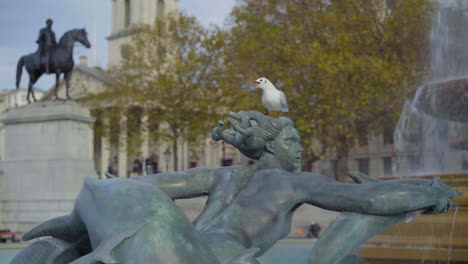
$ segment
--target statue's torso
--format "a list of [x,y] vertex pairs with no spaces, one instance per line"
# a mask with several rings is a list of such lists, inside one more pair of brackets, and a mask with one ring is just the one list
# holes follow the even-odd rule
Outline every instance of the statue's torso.
[[55,33],[50,29],[46,27],[42,29],[41,28],[39,35],[38,41],[42,49],[43,48],[51,48],[56,46],[56,44]]
[[295,176],[284,170],[264,170],[255,172],[249,181],[233,200],[211,223],[206,230],[207,233],[220,230],[228,233],[246,247],[255,247],[260,248],[262,252],[268,249],[272,246],[279,240],[285,237],[290,231],[292,215],[294,211],[300,203],[296,199],[294,190],[288,178]]

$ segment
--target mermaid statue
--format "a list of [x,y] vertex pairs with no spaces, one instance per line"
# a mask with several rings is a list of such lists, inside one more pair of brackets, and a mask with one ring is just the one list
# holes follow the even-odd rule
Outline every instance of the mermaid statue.
[[[228,129],[222,121],[213,129],[212,136],[214,140],[222,140],[232,145],[249,158],[257,161],[255,165],[211,168],[195,168],[181,172],[161,173],[131,178],[115,178],[98,180],[87,178],[78,196],[73,210],[70,214],[49,220],[35,227],[23,236],[24,240],[47,237],[36,241],[21,251],[10,263],[60,264],[64,263],[83,264],[99,263],[218,264],[259,264],[257,259],[290,232],[292,217],[296,209],[305,203],[328,210],[341,212],[311,249],[307,263],[321,264],[346,263],[354,261],[353,250],[373,236],[397,223],[410,220],[419,214],[436,214],[445,213],[456,204],[451,199],[462,194],[442,183],[437,176],[433,180],[413,179],[404,179],[381,181],[359,173],[349,173],[353,183],[338,182],[329,177],[312,173],[299,171],[303,149],[300,137],[292,119],[285,117],[273,118],[254,111],[242,111],[237,113],[230,113],[232,120]],[[185,199],[204,195],[208,197],[204,210],[192,223],[174,203],[174,199]]]

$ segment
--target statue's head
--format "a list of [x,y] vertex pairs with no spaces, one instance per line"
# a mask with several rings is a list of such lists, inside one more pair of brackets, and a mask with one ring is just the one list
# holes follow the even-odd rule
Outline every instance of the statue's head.
[[301,140],[298,131],[292,126],[287,126],[271,141],[267,141],[265,147],[266,151],[273,154],[278,162],[280,163],[281,167],[288,171],[293,171],[300,168],[301,166],[303,147],[302,149]]
[[46,24],[49,28],[50,27],[53,25],[53,20],[49,18],[46,20]]
[[267,116],[255,111],[242,111],[234,114],[236,118],[242,119],[242,123],[229,129],[223,131],[223,139],[235,147],[246,156],[254,160],[258,160],[267,155],[273,155],[282,168],[289,171],[293,171],[300,168],[303,149],[300,142],[300,137],[297,130],[294,127],[294,123],[290,118],[284,117],[274,118]]

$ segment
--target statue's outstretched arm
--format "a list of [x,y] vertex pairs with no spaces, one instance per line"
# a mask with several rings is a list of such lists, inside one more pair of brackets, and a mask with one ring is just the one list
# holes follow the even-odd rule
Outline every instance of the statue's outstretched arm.
[[304,173],[295,178],[296,184],[301,201],[317,206],[324,209],[342,212],[352,212],[377,215],[386,215],[414,211],[426,208],[434,213],[446,212],[453,204],[450,199],[461,194],[447,186],[440,183],[440,178],[435,178],[430,186],[425,180],[420,186],[414,182],[410,184],[396,180],[371,183],[357,184],[345,183],[337,182],[327,177],[315,174],[308,173]]
[[217,168],[194,168],[182,172],[164,173],[160,173],[144,176],[142,176],[131,178],[140,181],[147,182],[165,192],[172,198],[175,199],[192,198],[208,194],[215,181],[214,174]]

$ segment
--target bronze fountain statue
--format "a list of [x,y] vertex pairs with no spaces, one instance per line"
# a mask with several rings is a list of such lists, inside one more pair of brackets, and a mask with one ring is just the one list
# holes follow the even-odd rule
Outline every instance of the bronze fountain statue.
[[[231,144],[248,157],[258,161],[256,165],[212,168],[196,168],[181,172],[155,174],[127,179],[119,178],[100,180],[86,179],[72,212],[68,215],[49,220],[37,226],[23,236],[24,241],[47,236],[53,237],[36,241],[20,252],[10,263],[74,263],[137,263],[252,264],[259,263],[256,259],[289,233],[293,214],[298,207],[305,203],[341,213],[312,248],[307,263],[347,263],[355,258],[350,252],[374,235],[401,221],[408,221],[418,214],[438,214],[446,212],[455,205],[451,199],[462,194],[442,183],[438,177],[432,180],[412,179],[400,179],[388,181],[379,181],[359,173],[350,173],[350,177],[357,183],[341,183],[322,175],[306,172],[296,172],[300,168],[302,152],[301,140],[292,120],[286,117],[273,118],[254,111],[243,111],[230,114],[232,118],[231,128],[225,129],[222,121],[213,130],[212,136],[214,140],[222,140]],[[172,200],[191,198],[208,194],[208,199],[204,210],[192,224]]]
[[87,33],[85,29],[75,29],[68,31],[62,36],[57,44],[55,40],[55,34],[52,30],[53,20],[47,19],[45,28],[41,29],[37,42],[39,45],[38,50],[34,53],[22,56],[18,61],[16,75],[16,88],[19,89],[23,67],[25,67],[29,75],[29,80],[27,98],[28,103],[31,103],[30,96],[31,94],[33,101],[37,101],[34,95],[33,86],[44,73],[49,74],[55,74],[56,78],[55,90],[54,91],[55,100],[61,100],[57,94],[58,87],[61,74],[64,74],[64,78],[66,83],[66,100],[70,100],[69,89],[72,72],[74,67],[73,54],[74,42],[78,42],[90,49],[91,45],[87,38]]

